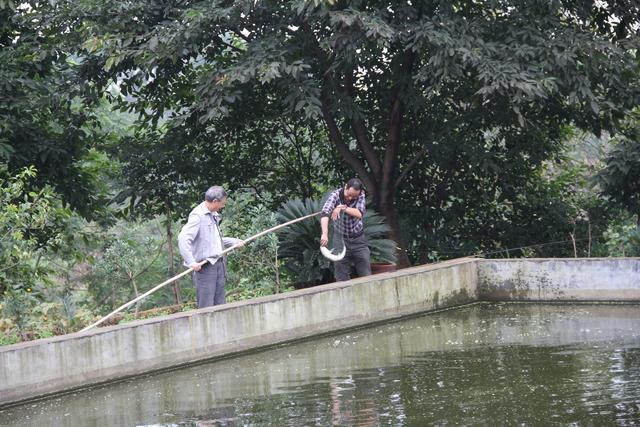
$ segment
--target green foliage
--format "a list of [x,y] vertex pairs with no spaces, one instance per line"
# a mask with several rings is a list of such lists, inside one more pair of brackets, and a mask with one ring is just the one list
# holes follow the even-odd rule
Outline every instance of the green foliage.
[[[280,267],[278,257],[278,240],[276,234],[270,233],[249,242],[246,246],[234,251],[229,255],[226,288],[229,301],[244,299],[256,296],[263,296],[283,291],[286,286],[281,282]],[[267,203],[259,201],[251,193],[239,192],[229,198],[223,213],[222,228],[224,235],[244,239],[255,235],[276,225],[275,214],[267,208]]]
[[14,344],[20,342],[21,340],[20,336],[16,333],[12,331],[11,331],[1,334],[0,335],[0,346]]
[[42,303],[36,306],[32,315],[32,320],[30,330],[35,332],[39,339],[48,336],[59,335],[77,331],[91,322],[95,319],[94,313],[84,308],[78,308],[72,300],[68,293],[58,301]]
[[[88,290],[92,300],[90,306],[101,312],[107,312],[132,299],[167,279],[167,260],[166,241],[163,237],[163,233],[158,220],[143,222],[132,222],[120,221],[113,226],[103,242],[96,250],[89,274],[85,278],[88,282]],[[137,307],[152,307],[158,305],[166,305],[172,302],[170,287],[166,287],[140,302]],[[189,286],[188,278],[179,282],[185,286]]]
[[640,225],[640,120],[637,113],[634,118],[628,122],[624,130],[613,138],[613,144],[605,159],[605,167],[600,170],[595,180],[600,188],[603,195],[613,202],[625,208],[633,215],[637,215],[637,224]]
[[32,183],[34,189],[50,185],[61,199],[85,217],[96,217],[105,215],[104,209],[108,195],[100,184],[103,180],[105,170],[92,167],[95,157],[92,149],[102,136],[90,108],[80,102],[81,98],[89,103],[90,88],[81,83],[85,80],[77,76],[78,66],[73,60],[74,56],[65,48],[66,39],[72,36],[69,22],[54,20],[52,16],[58,9],[53,2],[25,1],[16,8],[0,8],[0,161],[6,162],[9,172],[14,173],[26,167],[34,166],[39,172]]
[[[39,261],[45,251],[59,245],[63,239],[62,233],[70,212],[62,207],[51,189],[47,187],[40,190],[27,190],[30,181],[37,176],[35,168],[28,168],[13,176],[9,176],[6,168],[0,166],[0,175],[2,179],[0,187],[0,266],[0,294],[9,291],[23,293],[36,293],[38,288],[47,281],[48,272]],[[17,295],[10,296],[22,300]]]
[[[295,280],[298,284],[318,284],[331,282],[333,278],[333,264],[320,254],[320,218],[316,216],[304,221],[295,223],[283,229],[279,234],[281,258],[286,259],[285,266],[294,274]],[[372,209],[367,209],[363,220],[365,233],[371,253],[372,261],[381,262],[396,262],[396,243],[386,238],[389,228],[384,222],[384,218]],[[281,206],[277,213],[278,223],[284,223],[320,211],[324,205],[324,201],[304,200],[295,199],[287,202]],[[330,240],[329,247],[334,246],[333,233],[329,233]]]
[[3,317],[11,320],[13,325],[17,328],[18,331],[24,331],[28,326],[31,315],[31,311],[39,302],[31,288],[21,289],[10,285],[3,293],[2,303],[0,305]]
[[[320,246],[320,221],[317,216],[307,220],[295,223],[279,231],[280,255],[285,261],[285,267],[293,273],[296,282],[302,284],[318,284],[330,282],[333,278],[331,262],[322,256],[319,250]],[[278,223],[283,223],[320,211],[323,205],[320,201],[316,201],[309,199],[301,200],[297,199],[286,202],[277,212]],[[331,240],[328,245],[334,246]],[[331,238],[333,233],[329,233]]]
[[6,338],[4,340],[0,339],[0,345],[12,344],[20,341],[45,338],[77,331],[96,319],[94,314],[86,309],[77,309],[68,296],[56,302],[44,302],[29,294],[14,292],[6,292],[5,297],[0,305],[0,312],[5,318],[0,318],[0,330]]
[[[86,40],[84,49],[99,59],[104,71],[112,73],[138,68],[143,75],[129,77],[123,84],[123,93],[138,92],[144,102],[167,106],[167,101],[156,90],[172,84],[178,101],[199,113],[201,121],[209,121],[244,106],[253,89],[246,83],[255,83],[269,90],[279,90],[288,115],[301,111],[311,118],[320,117],[323,104],[320,82],[324,77],[319,71],[331,68],[336,76],[350,71],[355,63],[379,68],[377,82],[368,75],[356,76],[370,89],[380,90],[376,83],[388,85],[400,57],[410,49],[417,54],[412,71],[416,81],[437,96],[436,91],[444,93],[464,76],[477,82],[473,91],[482,96],[508,96],[516,113],[532,99],[547,99],[566,91],[568,105],[584,102],[595,112],[612,108],[600,99],[596,81],[601,80],[611,86],[617,83],[610,76],[626,72],[599,57],[606,53],[622,59],[616,66],[633,67],[631,58],[613,47],[624,40],[630,44],[637,41],[629,37],[638,19],[637,6],[626,9],[611,3],[595,11],[579,2],[553,2],[543,7],[512,2],[498,4],[494,2],[418,5],[390,1],[370,6],[357,3],[317,3],[292,1],[277,5],[241,0],[232,4],[184,3],[160,10],[154,2],[139,1],[135,6],[123,9],[109,21],[87,19],[83,30]],[[67,13],[86,13],[89,8],[99,17],[113,13],[113,4],[82,2],[82,9],[67,9]],[[576,63],[581,63],[581,72],[589,72],[590,80],[573,78]],[[338,98],[334,108],[353,108],[347,98]],[[149,76],[154,76],[154,85],[133,86]],[[577,25],[585,21],[602,23],[594,26]],[[140,16],[146,16],[145,27],[139,24]],[[607,21],[607,16],[615,16],[617,24]],[[195,94],[186,90],[194,82]],[[155,114],[162,115],[166,109],[158,109]]]
[[[173,241],[172,228],[211,183],[254,191],[231,196],[222,226],[229,236],[244,237],[321,208],[305,199],[319,199],[328,189],[356,173],[365,181],[372,206],[385,215],[393,237],[405,245],[414,263],[554,241],[563,243],[517,250],[519,256],[574,256],[570,237],[576,240],[577,255],[637,255],[637,225],[640,221],[640,136],[635,115],[620,123],[639,98],[638,59],[640,10],[634,2],[476,2],[381,2],[293,1],[177,2],[161,4],[154,0],[123,3],[91,0],[0,2],[0,211],[0,288],[5,340],[21,339],[28,329],[37,337],[72,330],[96,308],[104,312],[165,279],[176,261],[159,249],[164,236]],[[319,223],[316,217],[281,232],[279,249],[275,235],[266,236],[229,256],[229,301],[283,291],[293,282],[322,282],[332,280],[331,264],[318,254]],[[564,145],[582,139],[575,129],[614,132],[605,165],[574,161],[577,153]],[[395,244],[369,237],[373,260],[389,260]],[[111,202],[124,207],[123,220],[105,231]],[[365,230],[386,235],[386,226],[369,211]],[[169,287],[142,303],[149,306],[171,303]],[[304,198],[305,202],[286,204],[276,218],[272,211],[287,199]],[[186,299],[194,299],[189,277],[181,281]],[[600,169],[595,192],[588,183],[596,169]],[[99,222],[85,224],[66,208]],[[285,258],[289,269],[282,269],[278,259]],[[506,251],[494,256],[514,256]]]
[[[69,237],[70,212],[61,206],[57,196],[49,186],[39,190],[29,190],[31,180],[35,179],[37,175],[35,168],[28,168],[13,176],[9,176],[6,168],[1,168],[2,182],[0,189],[0,263],[3,267],[0,271],[0,314],[13,325],[7,329],[21,335],[28,331],[46,335],[52,333],[48,328],[42,326],[43,311],[46,307],[45,301],[54,285],[56,270],[48,261],[54,252],[67,245]],[[71,323],[58,327],[58,331],[70,331]]]
[[[607,256],[602,237],[610,222],[619,216],[619,210],[593,191],[591,180],[600,163],[605,151],[606,141],[572,127],[564,127],[559,134],[560,141],[552,151],[553,157],[545,161],[545,155],[532,151],[528,156],[514,160],[510,155],[515,144],[530,145],[527,141],[508,139],[495,132],[480,139],[484,147],[470,142],[459,148],[453,163],[443,162],[448,156],[435,155],[428,163],[432,169],[443,171],[431,179],[418,168],[414,172],[425,181],[423,194],[419,192],[419,187],[409,187],[414,191],[401,193],[402,222],[406,235],[414,236],[410,246],[416,250],[411,257],[419,262],[429,262],[481,253],[494,257],[532,256],[545,257],[574,256],[572,237],[576,240],[577,256]],[[443,146],[437,150],[455,150],[454,146]]]
[[110,150],[122,164],[122,188],[114,199],[116,203],[126,203],[123,216],[130,219],[139,218],[148,219],[163,215],[166,220],[174,221],[179,220],[178,212],[186,210],[198,200],[197,196],[206,185],[207,176],[200,171],[209,167],[199,161],[200,157],[194,151],[193,145],[188,143],[175,132],[167,136],[164,131],[153,129],[148,130],[140,129],[132,135],[125,136],[111,145]]
[[180,212],[186,210],[199,200],[203,190],[213,183],[220,183],[230,190],[253,188],[262,203],[269,202],[269,208],[275,208],[288,198],[299,196],[312,197],[322,194],[325,189],[322,184],[328,179],[335,178],[336,160],[326,142],[326,134],[316,125],[282,117],[248,122],[249,117],[245,117],[242,122],[228,120],[203,128],[192,129],[183,127],[171,128],[172,122],[166,123],[161,129],[147,128],[142,124],[136,127],[134,133],[111,145],[109,150],[122,164],[123,188],[115,198],[115,202],[128,204],[123,214],[129,218],[149,218],[159,215],[171,214],[174,220],[179,220]]
[[389,226],[385,222],[385,218],[373,209],[367,209],[363,221],[366,236],[368,240],[368,245],[370,249],[372,262],[383,263],[395,263],[397,259],[397,246],[396,242],[386,238],[390,230]]
[[628,221],[624,222],[618,222],[612,223],[604,233],[604,244],[606,247],[608,256],[636,257],[640,256],[640,227]]

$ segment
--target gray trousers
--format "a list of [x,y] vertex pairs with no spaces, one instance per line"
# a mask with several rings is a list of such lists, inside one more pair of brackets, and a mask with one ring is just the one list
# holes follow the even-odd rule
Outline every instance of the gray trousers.
[[196,296],[197,308],[202,308],[222,304],[226,302],[224,284],[225,286],[225,264],[223,260],[219,260],[214,264],[208,263],[204,264],[200,271],[193,273],[193,281],[196,288]]
[[[364,232],[360,237],[352,238],[344,237],[344,243],[346,247],[346,252],[345,256],[342,260],[334,262],[334,273],[336,281],[341,281],[350,279],[351,271],[351,265],[354,265],[358,277],[367,276],[371,274],[370,257],[370,252]],[[334,241],[340,240],[340,236],[335,236]]]

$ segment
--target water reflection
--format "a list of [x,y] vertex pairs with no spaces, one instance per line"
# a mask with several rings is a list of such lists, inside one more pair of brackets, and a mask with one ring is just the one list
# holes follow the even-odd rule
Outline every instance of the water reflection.
[[506,424],[542,424],[557,423],[633,425],[640,416],[640,311],[636,305],[552,305],[492,304],[477,305],[298,344],[133,380],[57,398],[0,411],[0,425],[172,425],[193,426],[228,425],[363,425],[484,424],[497,421]]

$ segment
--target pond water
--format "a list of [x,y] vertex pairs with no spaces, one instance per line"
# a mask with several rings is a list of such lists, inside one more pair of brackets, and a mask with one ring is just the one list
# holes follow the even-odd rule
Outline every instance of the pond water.
[[566,305],[505,303],[501,304],[479,304],[344,333],[237,357],[129,380],[10,408],[0,411],[0,426],[104,426],[317,425],[473,425],[490,423],[530,425],[637,425],[640,419],[640,305]]

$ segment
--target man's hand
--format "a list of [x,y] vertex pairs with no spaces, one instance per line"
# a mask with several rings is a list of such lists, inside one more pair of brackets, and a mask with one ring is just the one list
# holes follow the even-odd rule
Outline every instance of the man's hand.
[[246,242],[243,240],[239,240],[234,246],[237,248],[243,247],[244,246]]
[[321,237],[320,242],[323,247],[327,245],[328,243],[328,235],[326,234],[322,234]]
[[341,212],[348,208],[347,207],[346,205],[337,205],[332,212],[331,217],[334,221],[338,219]]
[[194,269],[192,270],[196,272],[197,272],[201,270],[202,266],[203,265],[198,262],[194,262],[190,264],[190,268]]

